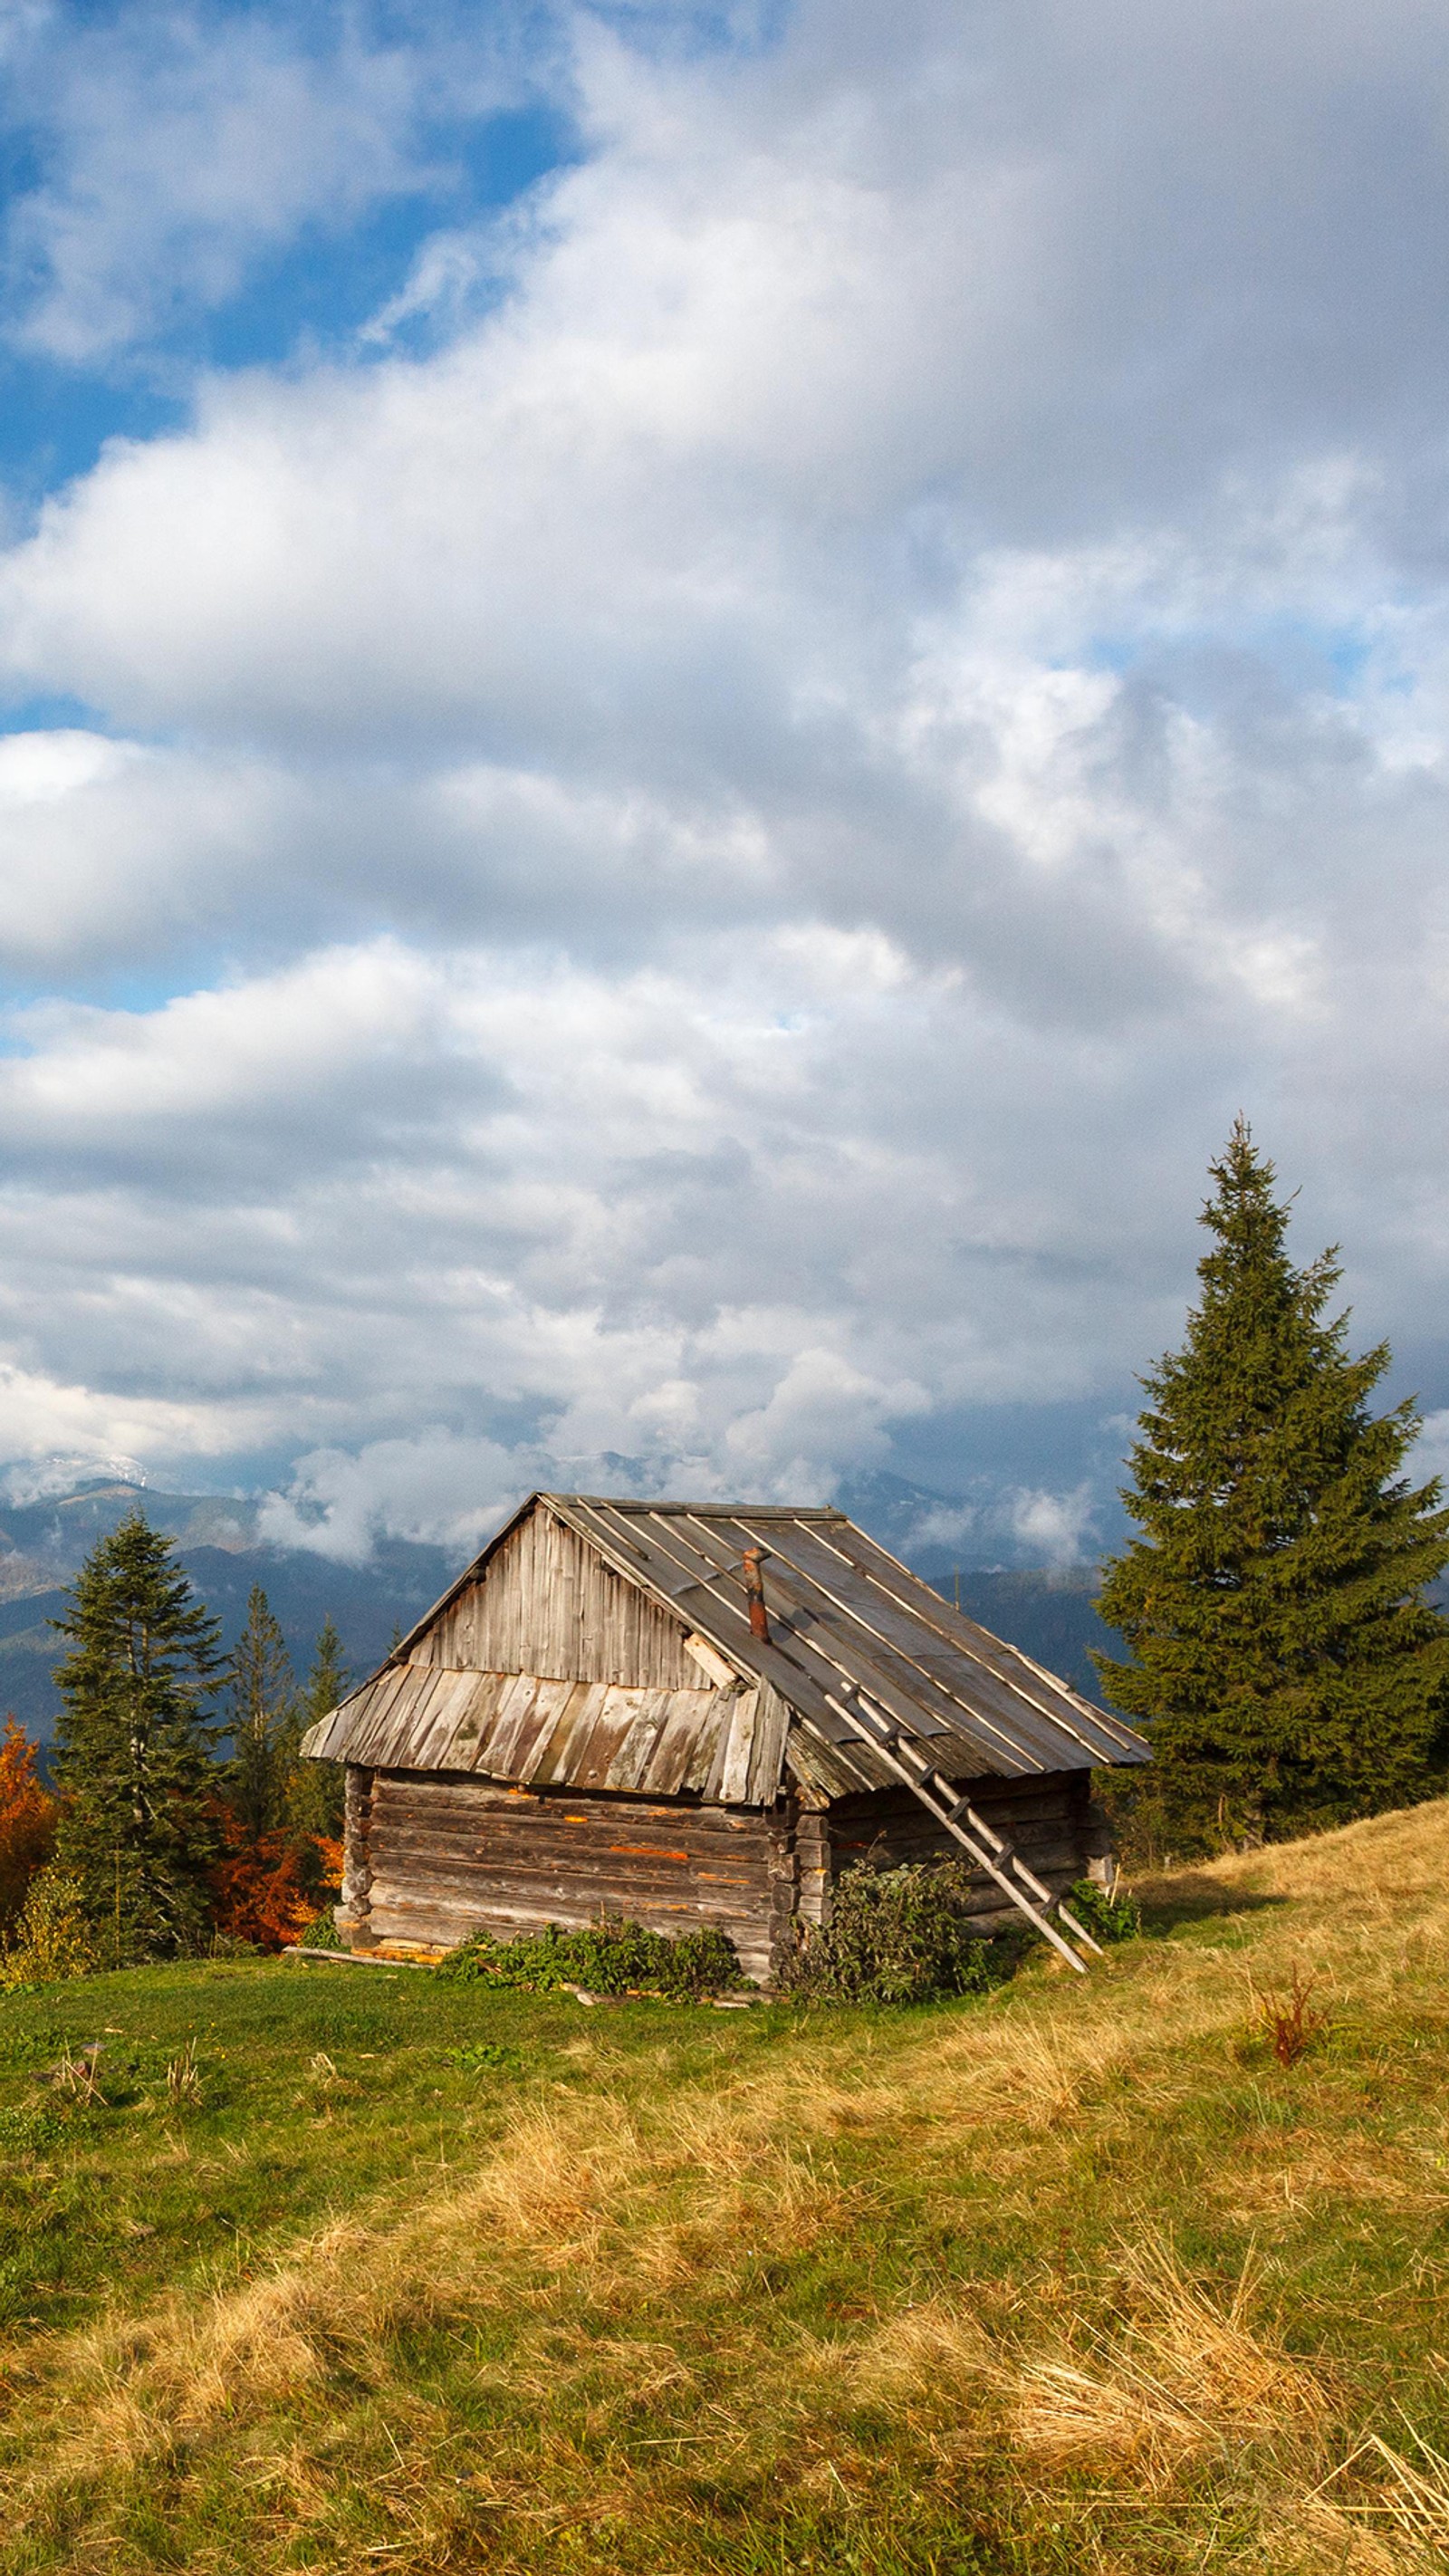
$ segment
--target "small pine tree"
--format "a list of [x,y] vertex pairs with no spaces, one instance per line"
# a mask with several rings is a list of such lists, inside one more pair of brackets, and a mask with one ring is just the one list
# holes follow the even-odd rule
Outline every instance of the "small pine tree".
[[313,1724],[330,1713],[347,1694],[351,1686],[351,1674],[344,1660],[341,1638],[329,1613],[316,1640],[313,1662],[308,1674],[304,1694],[307,1726]]
[[272,1613],[263,1587],[253,1584],[249,1595],[247,1618],[230,1659],[232,1758],[225,1771],[226,1798],[245,1834],[255,1840],[278,1830],[285,1820],[297,1731],[295,1680],[283,1633]]
[[137,1513],[98,1541],[68,1596],[68,1614],[52,1623],[71,1645],[54,1675],[64,1706],[57,1730],[54,1773],[61,1800],[55,1859],[97,1934],[103,1958],[118,1960],[190,1951],[203,1939],[208,1919],[207,1869],[216,1849],[212,1747],[221,1731],[202,1716],[221,1664],[217,1628],[174,1559],[171,1544]]
[[302,1732],[325,1716],[347,1695],[352,1679],[343,1659],[342,1642],[329,1613],[318,1636],[312,1664],[299,1703],[288,1792],[288,1824],[295,1833],[335,1840],[342,1833],[344,1796],[343,1765],[303,1758],[297,1750]]
[[1212,1176],[1218,1187],[1202,1216],[1215,1242],[1198,1267],[1203,1289],[1182,1348],[1142,1381],[1148,1397],[1123,1501],[1142,1534],[1108,1567],[1097,1610],[1128,1642],[1130,1660],[1094,1657],[1116,1707],[1148,1728],[1157,1765],[1153,1796],[1165,1836],[1181,1850],[1249,1837],[1280,1838],[1407,1802],[1442,1787],[1442,1736],[1449,1699],[1449,1626],[1422,1598],[1449,1558],[1449,1521],[1436,1480],[1415,1488],[1400,1472],[1421,1426],[1409,1401],[1375,1417],[1368,1400],[1390,1362],[1386,1344],[1355,1358],[1346,1350],[1347,1315],[1327,1321],[1323,1312],[1340,1274],[1331,1251],[1300,1272],[1286,1254],[1288,1207],[1274,1198],[1275,1175],[1240,1118]]
[[268,1950],[287,1944],[313,1918],[341,1876],[342,1767],[314,1764],[300,1756],[301,1735],[317,1714],[325,1714],[345,1691],[340,1640],[330,1618],[325,1624],[304,1692],[297,1693],[284,1637],[260,1586],[252,1587],[247,1622],[231,1659],[234,1754],[226,1772],[227,1806],[218,1820],[225,1848],[209,1875],[217,1929]]

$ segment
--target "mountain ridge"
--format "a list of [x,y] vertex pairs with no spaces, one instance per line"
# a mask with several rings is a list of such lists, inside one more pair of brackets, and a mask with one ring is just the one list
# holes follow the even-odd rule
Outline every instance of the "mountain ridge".
[[[50,1740],[60,1703],[51,1675],[62,1645],[50,1623],[63,1613],[67,1587],[95,1542],[136,1508],[176,1544],[178,1557],[199,1595],[219,1618],[228,1651],[244,1623],[249,1590],[260,1584],[281,1627],[299,1679],[306,1672],[320,1627],[329,1615],[339,1631],[349,1672],[359,1679],[383,1659],[397,1630],[406,1631],[434,1603],[475,1551],[418,1540],[381,1538],[357,1566],[306,1548],[286,1548],[261,1538],[260,1505],[251,1498],[177,1493],[107,1477],[57,1495],[0,1507],[0,1711],[14,1714],[42,1743]],[[928,1535],[955,1516],[969,1533],[979,1509],[972,1499],[939,1494],[895,1475],[879,1472],[843,1482],[837,1498],[842,1509],[964,1612],[1095,1697],[1097,1689],[1087,1649],[1114,1643],[1091,1609],[1098,1573],[1091,1565],[1043,1568],[971,1564],[965,1536],[952,1547]]]

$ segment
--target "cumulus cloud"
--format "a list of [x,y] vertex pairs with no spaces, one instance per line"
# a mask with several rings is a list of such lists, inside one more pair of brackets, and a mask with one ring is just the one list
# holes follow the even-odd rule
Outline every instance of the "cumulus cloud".
[[1090,1537],[1095,1516],[1093,1498],[1088,1488],[1080,1487],[1071,1493],[1059,1494],[1046,1491],[1024,1491],[1013,1497],[1011,1515],[1013,1536],[1032,1561],[1055,1567],[1078,1562],[1090,1553]]
[[[1368,1331],[1421,1331],[1441,1275],[1449,612],[1436,529],[1443,481],[1444,49],[1415,0],[1252,14],[1219,0],[1185,18],[1114,0],[1088,20],[1050,0],[977,11],[808,0],[776,31],[711,40],[688,11],[554,20],[530,63],[435,20],[405,48],[354,32],[297,50],[276,21],[120,18],[74,54],[67,163],[20,211],[38,245],[20,327],[76,349],[159,327],[137,278],[171,239],[223,294],[262,236],[298,239],[348,162],[336,218],[420,181],[437,63],[466,61],[475,101],[554,86],[582,152],[498,218],[440,225],[388,285],[354,349],[202,379],[184,427],[113,442],[0,561],[0,656],[13,688],[80,700],[94,720],[0,742],[1,956],[30,992],[0,1064],[11,1260],[0,1290],[0,1345],[29,1384],[94,1390],[93,1438],[130,1455],[264,1460],[275,1531],[354,1557],[378,1530],[473,1537],[529,1480],[619,1477],[805,1497],[896,1459],[967,1406],[1123,1399],[1132,1371],[1179,1330],[1203,1163],[1243,1104],[1303,1196],[1307,1249],[1341,1235]],[[1061,1561],[1093,1543],[1099,1489],[1009,1461],[959,1539]],[[96,62],[166,57],[137,133],[178,133],[177,175],[146,189],[141,146],[85,118]],[[245,141],[269,117],[295,174],[291,197]]]
[[339,1562],[364,1563],[380,1536],[400,1537],[455,1549],[462,1556],[477,1549],[528,1491],[527,1468],[520,1482],[520,1456],[486,1440],[463,1440],[441,1427],[430,1435],[366,1444],[360,1451],[320,1450],[299,1458],[287,1492],[273,1492],[262,1499],[258,1526],[260,1539],[276,1546],[305,1549]]
[[234,1404],[199,1406],[168,1398],[62,1382],[37,1370],[0,1362],[0,1452],[9,1462],[11,1500],[22,1501],[54,1488],[56,1474],[118,1474],[130,1478],[141,1476],[140,1456],[158,1454],[208,1465],[247,1438],[242,1408]]
[[370,13],[327,9],[225,11],[204,5],[134,6],[98,19],[56,8],[14,13],[11,30],[12,113],[23,114],[39,175],[10,201],[7,229],[13,288],[11,342],[72,366],[107,358],[235,295],[259,260],[280,255],[303,229],[334,238],[388,200],[432,194],[447,177],[431,147],[445,98],[451,119],[485,116],[519,98],[518,59],[506,10],[461,48],[443,13],[403,34],[368,25]]
[[[20,1351],[67,1348],[110,1387],[117,1426],[140,1391],[182,1390],[220,1449],[237,1440],[240,1405],[251,1447],[337,1446],[359,1425],[387,1444],[438,1418],[526,1453],[521,1471],[596,1483],[607,1454],[710,1490],[821,1491],[941,1396],[1079,1386],[1087,1342],[1112,1344],[1111,1299],[1092,1292],[1041,1225],[1032,1191],[1005,1205],[1008,1138],[996,1134],[996,1170],[963,1171],[949,1109],[903,1153],[896,1138],[904,1086],[959,1085],[992,1051],[950,985],[883,968],[878,939],[837,939],[810,1000],[793,939],[625,977],[471,950],[440,961],[385,941],[137,1012],[53,1005],[26,1015],[27,1049],[0,1060],[0,1110],[11,1152],[3,1198],[13,1256],[0,1292],[0,1329]],[[956,1306],[967,1239],[980,1257],[979,1289],[965,1336]],[[187,1419],[185,1434],[151,1441],[172,1456],[204,1446]]]

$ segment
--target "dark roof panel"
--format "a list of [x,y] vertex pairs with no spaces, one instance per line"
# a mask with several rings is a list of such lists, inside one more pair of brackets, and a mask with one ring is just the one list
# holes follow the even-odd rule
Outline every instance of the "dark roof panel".
[[[789,1770],[828,1795],[892,1784],[896,1777],[833,1704],[861,1691],[950,1779],[1141,1763],[1149,1751],[1139,1734],[959,1612],[835,1509],[661,1502],[541,1493],[515,1515],[368,1685],[307,1735],[307,1752],[384,1767],[472,1769],[519,1781],[673,1794],[690,1788],[724,1804],[770,1804]],[[533,1508],[550,1510],[626,1577],[706,1639],[741,1678],[733,1688],[664,1691],[455,1672],[407,1664],[407,1653],[464,1585],[479,1578],[507,1534]],[[770,1640],[752,1636],[741,1560],[750,1547],[764,1550]]]

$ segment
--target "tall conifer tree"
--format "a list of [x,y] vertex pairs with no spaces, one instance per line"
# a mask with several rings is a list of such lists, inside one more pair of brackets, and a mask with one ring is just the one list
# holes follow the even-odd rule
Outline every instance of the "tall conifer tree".
[[53,1623],[71,1646],[54,1674],[64,1704],[57,1730],[54,1775],[63,1797],[55,1857],[78,1882],[87,1918],[98,1928],[102,1957],[130,1958],[186,1952],[202,1938],[208,1919],[207,1869],[215,1853],[213,1745],[220,1731],[203,1717],[221,1663],[216,1623],[197,1599],[168,1542],[137,1513],[99,1541],[75,1580],[65,1616]]
[[1108,1568],[1097,1610],[1127,1641],[1131,1660],[1095,1657],[1113,1702],[1150,1731],[1165,1829],[1181,1844],[1282,1837],[1409,1801],[1440,1787],[1449,1672],[1449,1626],[1422,1598],[1449,1558],[1449,1518],[1436,1480],[1415,1488],[1401,1472],[1420,1425],[1410,1402],[1375,1416],[1368,1400],[1390,1362],[1386,1344],[1355,1358],[1346,1349],[1347,1317],[1323,1313],[1340,1274],[1331,1251],[1300,1272],[1286,1253],[1288,1206],[1274,1197],[1275,1175],[1240,1118],[1212,1174],[1217,1190],[1202,1216],[1215,1241],[1198,1267],[1203,1290],[1182,1348],[1142,1381],[1147,1395],[1124,1502],[1141,1533]]
[[328,1714],[346,1695],[352,1680],[344,1661],[341,1638],[329,1613],[318,1636],[312,1664],[298,1705],[288,1796],[288,1822],[298,1832],[336,1839],[342,1832],[344,1793],[342,1764],[304,1759],[297,1750],[302,1732]]
[[232,1759],[226,1770],[228,1800],[245,1830],[254,1840],[279,1829],[286,1819],[288,1791],[297,1738],[295,1680],[284,1636],[261,1585],[253,1585],[249,1594],[247,1619],[231,1655]]

